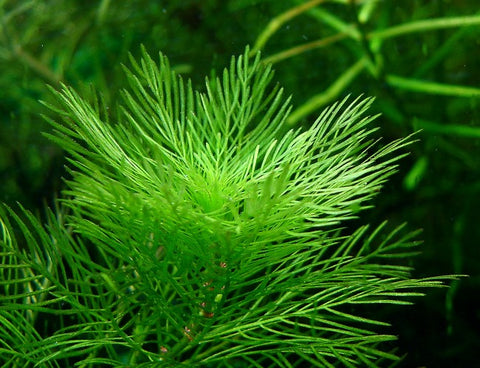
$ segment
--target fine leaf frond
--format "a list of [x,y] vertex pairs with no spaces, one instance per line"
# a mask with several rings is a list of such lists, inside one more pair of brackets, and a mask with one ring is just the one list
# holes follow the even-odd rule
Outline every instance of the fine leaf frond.
[[[395,361],[395,355],[383,350],[395,336],[375,332],[390,326],[371,311],[370,305],[409,304],[427,288],[440,286],[450,277],[412,278],[405,260],[416,253],[418,232],[408,233],[403,225],[388,232],[386,222],[371,230],[367,225],[346,233],[340,224],[359,215],[394,170],[411,136],[382,146],[372,138],[374,118],[366,115],[373,98],[346,98],[326,109],[309,129],[288,129],[285,122],[291,107],[280,86],[272,85],[273,71],[256,57],[250,60],[248,49],[216,78],[206,79],[204,91],[193,91],[192,84],[174,73],[164,55],[155,60],[142,48],[142,59],[124,68],[128,81],[114,118],[108,116],[108,107],[95,92],[88,99],[66,86],[56,93],[58,104],[52,107],[62,122],[47,118],[56,132],[48,135],[68,153],[70,178],[57,211],[48,211],[45,225],[22,207],[18,213],[6,207],[1,207],[0,294],[0,350],[11,367],[109,366],[164,367],[296,367],[377,366],[381,360]],[[24,238],[14,236],[16,227]]]

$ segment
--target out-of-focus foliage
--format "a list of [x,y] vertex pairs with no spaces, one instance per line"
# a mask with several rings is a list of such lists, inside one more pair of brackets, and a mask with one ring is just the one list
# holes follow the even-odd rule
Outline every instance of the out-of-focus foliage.
[[[41,208],[43,200],[49,201],[61,187],[62,153],[39,134],[49,129],[39,116],[44,112],[38,100],[50,100],[45,83],[57,87],[61,81],[80,89],[92,82],[109,102],[124,78],[119,67],[127,59],[127,50],[138,55],[140,42],[153,54],[160,50],[168,56],[176,70],[192,78],[195,87],[211,68],[225,65],[231,55],[240,53],[248,43],[253,46],[274,18],[279,26],[260,48],[265,59],[275,63],[276,77],[294,97],[294,124],[311,124],[313,116],[322,105],[346,94],[376,96],[374,107],[381,113],[381,135],[391,140],[422,128],[410,157],[377,202],[377,208],[360,221],[374,223],[387,216],[392,222],[408,219],[411,227],[424,228],[423,254],[417,259],[416,267],[421,275],[455,272],[472,275],[453,286],[447,293],[434,294],[406,312],[397,312],[403,328],[399,333],[403,351],[410,351],[405,366],[468,366],[474,364],[469,359],[479,339],[480,323],[478,300],[480,286],[478,240],[480,236],[477,224],[480,193],[480,115],[478,91],[480,87],[478,0],[364,0],[354,1],[260,0],[108,1],[48,0],[26,1],[0,0],[0,180],[1,200],[10,203],[20,201],[28,207]],[[284,59],[282,52],[293,49],[297,54]],[[304,11],[297,7],[313,5]]]

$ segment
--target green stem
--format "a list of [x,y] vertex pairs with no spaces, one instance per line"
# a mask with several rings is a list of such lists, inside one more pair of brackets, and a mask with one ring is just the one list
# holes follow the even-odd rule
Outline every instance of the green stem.
[[96,18],[97,24],[102,24],[106,18],[106,17],[108,13],[108,9],[110,5],[111,0],[102,0],[98,8],[97,13],[97,20]]
[[310,10],[307,14],[323,25],[326,25],[339,32],[346,33],[355,40],[360,40],[360,35],[358,29],[351,24],[347,23],[340,18],[322,8],[318,7]]
[[427,121],[416,118],[414,120],[414,128],[434,133],[443,134],[453,136],[459,136],[471,138],[480,138],[480,127],[474,127],[462,125],[454,124],[440,124]]
[[283,60],[300,54],[311,50],[316,48],[320,48],[324,47],[341,40],[345,39],[349,35],[345,33],[337,33],[337,34],[307,43],[285,50],[270,56],[262,60],[265,63],[275,63]]
[[413,75],[415,78],[419,78],[425,75],[429,71],[433,69],[450,55],[453,55],[458,44],[471,31],[471,27],[465,27],[458,30],[445,41],[440,44],[438,48],[436,48],[431,56],[417,69]]
[[430,19],[406,23],[383,30],[375,31],[367,35],[369,39],[386,39],[395,37],[410,33],[423,32],[431,30],[447,28],[460,27],[472,25],[480,25],[480,15],[476,15],[472,16]]
[[287,119],[287,124],[292,125],[296,124],[301,119],[321,107],[329,103],[335,99],[359,74],[363,70],[367,64],[367,60],[364,56],[348,69],[333,83],[328,87],[326,91],[314,96],[297,109],[293,111]]
[[270,37],[285,23],[291,19],[310,9],[327,0],[312,0],[308,2],[292,8],[285,12],[273,18],[258,37],[253,48],[252,49],[249,54],[250,56],[255,55],[258,51],[262,49]]
[[46,65],[25,51],[19,46],[16,46],[13,51],[13,56],[17,58],[21,62],[27,66],[39,75],[49,83],[57,87],[61,82],[61,78],[55,73]]
[[386,81],[393,87],[409,91],[418,92],[436,95],[442,95],[460,97],[480,97],[480,88],[457,85],[444,84],[422,80],[406,78],[390,74],[386,76]]

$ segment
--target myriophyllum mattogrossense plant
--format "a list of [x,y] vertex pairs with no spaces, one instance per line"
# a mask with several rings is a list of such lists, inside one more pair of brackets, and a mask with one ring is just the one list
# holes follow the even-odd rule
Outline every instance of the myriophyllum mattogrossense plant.
[[[365,227],[342,234],[341,225],[358,214],[394,170],[400,149],[410,141],[398,140],[380,148],[370,139],[372,118],[363,116],[372,99],[345,100],[326,109],[309,129],[288,130],[284,122],[289,112],[288,99],[284,99],[280,87],[271,85],[272,71],[257,59],[248,60],[248,50],[216,79],[207,79],[205,92],[196,92],[170,69],[166,58],[160,54],[158,66],[144,51],[142,60],[126,70],[130,87],[123,91],[123,102],[113,114],[98,97],[82,98],[69,87],[56,94],[60,104],[52,108],[63,118],[63,124],[50,120],[56,131],[51,137],[68,153],[71,177],[56,212],[49,212],[45,226],[25,209],[20,216],[5,206],[2,211],[0,339],[0,358],[5,367],[281,367],[384,366],[396,357],[390,352],[392,336],[374,332],[385,331],[387,323],[377,320],[369,305],[378,309],[383,304],[408,304],[411,296],[422,295],[417,289],[441,285],[440,278],[412,279],[403,259],[414,254],[413,234],[404,235],[400,228],[387,233],[385,223],[372,231]],[[13,228],[20,230],[24,238],[16,241]]]

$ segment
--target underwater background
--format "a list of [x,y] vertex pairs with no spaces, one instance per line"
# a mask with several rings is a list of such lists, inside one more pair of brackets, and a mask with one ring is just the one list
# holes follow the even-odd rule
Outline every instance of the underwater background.
[[413,307],[381,307],[379,318],[393,324],[391,332],[398,336],[399,355],[407,354],[400,367],[472,367],[476,365],[480,339],[480,226],[480,67],[480,14],[477,0],[332,1],[270,0],[97,1],[59,0],[21,1],[7,0],[0,2],[0,201],[14,206],[17,201],[41,216],[45,205],[52,205],[67,177],[63,153],[40,133],[51,129],[40,116],[47,111],[38,101],[53,99],[46,85],[58,88],[62,82],[81,90],[93,85],[110,101],[114,101],[125,78],[120,64],[128,62],[128,53],[138,56],[142,44],[152,56],[161,50],[169,59],[175,70],[193,81],[193,86],[201,88],[204,76],[227,65],[232,55],[241,54],[247,44],[261,49],[262,57],[274,64],[275,78],[293,98],[292,126],[310,126],[323,107],[350,94],[375,96],[374,113],[380,113],[378,134],[385,143],[415,132],[418,141],[409,148],[411,154],[400,162],[398,173],[392,177],[375,201],[375,207],[363,213],[351,226],[369,223],[376,225],[387,219],[392,228],[406,221],[410,229],[423,229],[421,252],[412,262],[417,277],[456,273],[470,276],[453,282],[449,289],[429,290],[425,297],[415,299]]

